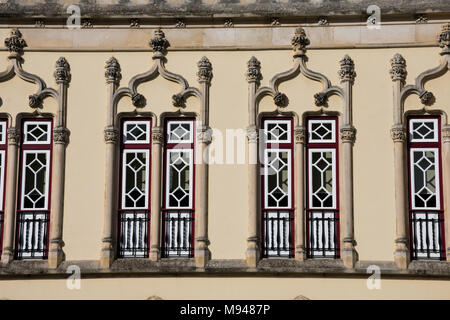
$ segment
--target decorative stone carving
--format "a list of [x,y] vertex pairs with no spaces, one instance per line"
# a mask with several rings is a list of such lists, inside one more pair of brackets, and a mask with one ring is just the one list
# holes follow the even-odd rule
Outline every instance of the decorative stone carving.
[[252,126],[248,128],[247,129],[247,136],[249,143],[256,143],[258,141],[259,135],[259,130],[255,127],[257,126]]
[[130,28],[140,28],[140,24],[139,19],[135,18],[134,18],[130,20]]
[[422,104],[427,105],[425,106],[430,106],[434,104],[435,100],[434,94],[428,91],[425,91],[421,93],[419,97],[420,97]]
[[161,130],[157,130],[154,128],[152,132],[152,142],[158,144],[162,144],[164,140],[164,136]]
[[450,125],[445,125],[444,127],[443,125],[442,132],[442,139],[444,143],[450,143]]
[[315,105],[319,107],[320,106],[327,106],[328,100],[328,95],[323,92],[321,92],[314,95]]
[[294,131],[294,135],[296,143],[300,143],[304,144],[306,141],[306,131],[304,127],[296,127]]
[[45,28],[45,21],[41,19],[36,19],[35,22],[35,27],[38,28]]
[[86,19],[84,20],[83,21],[81,27],[84,28],[93,28],[93,20],[91,19]]
[[277,26],[281,25],[279,19],[280,18],[272,18],[271,21],[271,26]]
[[233,21],[230,19],[226,19],[224,23],[224,27],[229,28],[235,27],[234,26]]
[[54,73],[54,76],[57,84],[66,84],[70,83],[71,78],[70,67],[69,63],[67,61],[64,57],[61,57],[57,60],[56,65],[56,69]]
[[198,80],[200,83],[205,82],[209,83],[211,80],[213,75],[212,72],[212,65],[208,59],[204,56],[203,56],[199,62],[197,64],[199,69],[197,73]]
[[260,83],[258,82],[262,79],[261,68],[261,64],[253,55],[247,63],[248,68],[245,74],[246,78],[248,82],[255,82]]
[[394,56],[390,61],[391,63],[391,68],[390,72],[392,81],[400,81],[403,83],[405,83],[407,75],[406,65],[406,61],[403,57],[402,55],[397,53]]
[[26,42],[23,38],[22,40],[22,35],[20,31],[16,28],[11,30],[10,37],[5,39],[5,45],[8,49],[10,53],[20,54],[19,55],[23,54],[23,49],[28,46]]
[[276,106],[277,105],[279,107],[285,107],[288,105],[289,101],[288,97],[284,94],[279,92],[277,93],[276,93],[273,99]]
[[354,63],[352,59],[347,55],[345,55],[343,59],[340,61],[340,65],[341,69],[339,70],[338,74],[341,80],[341,82],[348,82],[346,81],[353,83],[356,76],[356,74],[354,68]]
[[165,38],[165,34],[164,33],[161,29],[158,29],[154,31],[154,33],[155,37],[150,40],[150,45],[155,53],[160,53],[164,56],[167,52],[167,48],[171,46],[170,45],[169,41]]
[[146,99],[145,98],[142,94],[136,93],[134,94],[133,94],[131,98],[132,100],[133,105],[138,108],[142,108],[145,107],[146,103]]
[[402,126],[393,126],[391,130],[391,136],[393,141],[396,142],[405,142],[406,140],[406,129]]
[[291,44],[295,53],[294,57],[297,55],[304,55],[306,52],[306,48],[310,43],[310,41],[307,36],[305,30],[301,27],[300,27],[295,30],[295,34],[294,35],[291,39]]
[[186,28],[186,24],[184,20],[182,19],[177,19],[175,25],[176,28]]
[[34,109],[41,108],[42,108],[42,100],[40,96],[36,94],[29,96],[29,106]]
[[325,26],[329,25],[328,19],[325,17],[320,17],[318,23],[319,26]]
[[12,127],[13,128],[8,128],[7,130],[8,144],[15,145],[19,145],[20,143],[20,133],[19,129],[14,128]]
[[450,23],[449,23],[442,25],[442,29],[440,34],[438,38],[439,46],[444,49],[443,50],[441,54],[442,55],[446,54],[450,54]]
[[212,141],[212,132],[211,128],[201,128],[199,132],[198,131],[197,140],[201,143],[210,144]]
[[422,15],[420,15],[415,21],[415,23],[419,24],[426,23],[428,22],[428,18],[426,16]]
[[354,143],[356,139],[356,129],[352,126],[348,127],[342,127],[340,130],[340,134],[342,142],[347,143],[345,142]]
[[172,104],[176,107],[184,107],[185,105],[185,98],[180,94],[176,94],[172,96]]
[[67,145],[69,141],[69,138],[70,134],[69,130],[63,127],[56,127],[53,131],[53,139],[55,144],[62,144]]
[[110,143],[114,143],[114,144],[118,141],[119,135],[119,134],[118,130],[114,127],[110,126],[112,127],[106,127],[104,130],[104,139],[107,144]]
[[107,83],[119,83],[122,77],[121,73],[121,69],[120,65],[118,61],[115,57],[111,57],[106,63],[105,67],[106,71],[105,72],[105,76]]

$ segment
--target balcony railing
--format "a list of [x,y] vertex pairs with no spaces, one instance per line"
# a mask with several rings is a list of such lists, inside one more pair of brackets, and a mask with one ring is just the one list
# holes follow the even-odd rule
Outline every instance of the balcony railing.
[[337,231],[338,222],[339,220],[337,211],[328,211],[308,210],[308,238],[309,236],[308,245],[308,257],[313,258],[335,258],[339,257],[339,247]]
[[50,213],[47,211],[41,211],[37,212],[17,212],[18,232],[18,237],[16,255],[16,259],[39,259],[46,258],[48,253],[48,237],[49,217]]
[[294,255],[293,240],[293,230],[292,226],[293,220],[293,210],[265,210],[263,213],[263,257],[291,257]]
[[193,214],[193,210],[164,210],[163,213],[164,237],[163,250],[163,257],[192,257],[193,255]]
[[415,211],[411,212],[412,238],[412,259],[422,259],[441,260],[444,256],[444,249],[442,246],[443,211]]
[[120,233],[119,256],[123,258],[130,257],[148,257],[149,229],[149,210],[132,211],[128,210],[119,211],[120,221]]

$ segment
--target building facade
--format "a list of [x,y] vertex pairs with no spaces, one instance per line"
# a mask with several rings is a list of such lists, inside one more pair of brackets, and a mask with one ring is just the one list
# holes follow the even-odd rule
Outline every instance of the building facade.
[[[0,298],[15,299],[148,299],[362,299],[450,299],[450,125],[446,116],[450,110],[450,5],[437,1],[411,1],[399,7],[390,1],[325,2],[193,1],[43,1],[0,2],[0,35],[5,43],[0,55],[0,137]],[[81,287],[69,285],[79,278]],[[430,10],[418,10],[425,2]]]

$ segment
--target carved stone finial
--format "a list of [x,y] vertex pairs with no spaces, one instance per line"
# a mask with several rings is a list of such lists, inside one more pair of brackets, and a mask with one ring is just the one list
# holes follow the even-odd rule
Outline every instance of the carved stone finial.
[[397,53],[394,56],[390,61],[391,63],[391,68],[390,72],[392,81],[400,81],[403,83],[405,83],[407,75],[406,65],[406,61],[403,57],[402,55]]
[[172,96],[172,103],[175,107],[179,107],[180,108],[185,106],[185,99],[181,94],[177,94]]
[[40,96],[36,94],[34,94],[29,96],[29,106],[34,109],[41,108],[42,108],[42,100]]
[[441,55],[450,54],[450,23],[449,23],[442,25],[442,29],[440,34],[438,38],[439,46],[444,49],[443,50],[441,53]]
[[56,69],[54,73],[54,76],[57,84],[68,84],[71,80],[70,66],[66,59],[63,57],[61,57],[57,60],[56,65]]
[[328,101],[328,97],[326,93],[322,92],[321,92],[314,95],[315,105],[319,107],[322,106],[327,106]]
[[197,74],[198,80],[200,83],[205,82],[209,83],[211,80],[213,76],[212,71],[212,65],[208,58],[207,59],[204,55],[199,62],[197,64],[199,70],[198,70]]
[[297,56],[301,56],[306,54],[306,47],[310,44],[310,40],[308,38],[304,29],[300,27],[295,30],[295,34],[294,35],[291,39],[291,44],[293,47],[294,53],[294,57]]
[[155,37],[150,40],[150,46],[152,47],[154,54],[155,52],[154,58],[161,58],[166,55],[167,51],[167,48],[170,47],[170,44],[166,38],[164,32],[160,29],[158,29],[154,31],[154,33]]
[[354,63],[352,59],[347,55],[345,55],[343,59],[340,62],[340,69],[338,73],[339,76],[341,80],[341,82],[348,82],[346,81],[353,83],[356,76],[356,73],[354,69]]
[[141,108],[145,107],[146,103],[146,99],[145,98],[142,94],[136,93],[134,94],[133,94],[131,98],[132,100],[133,105],[137,108]]
[[261,64],[253,55],[247,63],[248,68],[245,74],[248,82],[255,82],[259,83],[262,77],[260,69],[261,69]]
[[275,104],[279,107],[285,107],[287,106],[289,102],[288,97],[284,94],[279,92],[277,93],[276,93],[273,99]]
[[401,125],[395,125],[397,126],[393,126],[391,130],[391,136],[394,142],[405,142],[406,140],[406,132],[405,128]]
[[120,65],[118,61],[115,57],[111,57],[106,63],[105,68],[106,69],[105,74],[106,82],[109,83],[119,83],[122,77],[121,73],[121,69]]
[[421,93],[419,97],[420,97],[422,104],[429,106],[433,105],[435,101],[435,97],[433,93],[428,91],[425,91]]
[[10,37],[6,38],[4,42],[10,53],[12,53],[13,54],[9,57],[15,57],[19,56],[23,54],[23,49],[28,46],[27,45],[26,41],[22,38],[22,35],[19,29],[15,28],[11,30]]

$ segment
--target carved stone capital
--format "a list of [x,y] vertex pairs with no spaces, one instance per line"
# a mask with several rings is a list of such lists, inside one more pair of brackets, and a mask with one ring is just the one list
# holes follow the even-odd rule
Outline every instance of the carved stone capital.
[[110,143],[114,144],[118,142],[119,136],[119,132],[115,127],[111,126],[104,128],[104,137],[105,141],[108,145]]
[[56,69],[54,73],[54,76],[57,84],[66,84],[70,83],[71,79],[70,66],[66,59],[63,57],[61,57],[57,60],[56,65]]
[[342,127],[340,130],[340,135],[342,142],[347,143],[354,143],[356,139],[356,130],[353,126],[350,126],[346,127]]
[[11,145],[19,145],[20,143],[20,133],[19,129],[15,128],[11,127],[13,128],[8,128],[7,130],[8,144]]
[[212,69],[212,65],[208,58],[204,56],[203,56],[199,62],[197,63],[198,67],[197,78],[198,76],[198,82],[203,83],[203,82],[210,83],[213,76]]
[[212,141],[212,129],[208,127],[202,127],[199,131],[197,135],[197,138],[198,142],[206,144],[210,144]]
[[442,132],[442,141],[445,143],[450,143],[450,125],[445,125],[444,127],[443,125]]
[[105,74],[106,82],[109,83],[114,83],[118,84],[120,81],[122,77],[121,73],[121,69],[120,65],[118,61],[115,57],[111,57],[106,63],[105,68],[106,69]]
[[403,83],[405,83],[407,75],[406,65],[406,61],[403,57],[402,55],[397,53],[394,56],[390,61],[391,62],[391,66],[390,73],[392,81],[400,81]]
[[406,129],[401,125],[396,125],[398,126],[393,126],[391,130],[391,136],[394,142],[405,142],[406,140]]
[[6,38],[4,42],[6,47],[7,47],[9,52],[13,54],[10,57],[14,58],[15,57],[21,56],[23,53],[23,49],[28,46],[27,45],[26,41],[22,38],[22,35],[19,29],[16,28],[12,29],[10,33],[10,37]]
[[171,46],[170,45],[169,41],[165,38],[165,34],[164,33],[161,29],[158,29],[154,31],[154,33],[155,37],[151,39],[149,43],[153,50],[154,54],[153,58],[160,58],[164,57],[167,53],[167,48]]
[[258,140],[259,134],[259,130],[255,127],[257,126],[252,126],[247,128],[247,136],[249,143],[256,143]]
[[300,126],[299,126],[295,128],[294,132],[295,142],[298,143],[304,144],[306,141],[306,131],[304,127]]
[[249,83],[254,82],[259,83],[260,79],[261,81],[262,75],[260,69],[261,69],[261,65],[260,61],[257,60],[253,55],[247,63],[248,68],[245,74],[246,78]]
[[444,49],[443,50],[441,53],[441,55],[450,54],[450,23],[447,23],[443,25],[442,28],[440,35],[438,37],[439,46]]
[[291,39],[291,44],[293,48],[294,52],[294,57],[298,56],[302,56],[306,54],[306,47],[310,44],[310,40],[308,38],[304,29],[300,27],[295,30],[295,34],[294,35]]
[[55,127],[53,131],[53,139],[55,144],[60,144],[67,145],[69,141],[70,132],[67,128],[63,127]]
[[164,137],[163,130],[160,128],[156,128],[155,126],[152,131],[152,143],[155,144],[162,144],[164,141]]
[[353,83],[356,76],[356,73],[354,67],[354,61],[347,55],[345,55],[343,59],[340,62],[340,69],[338,73],[338,74],[340,78],[341,82],[349,82]]

